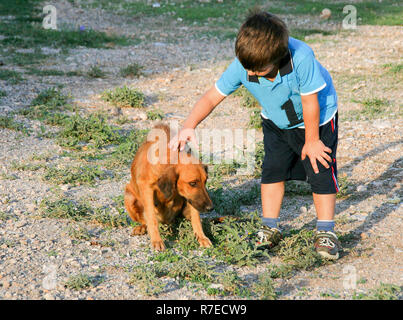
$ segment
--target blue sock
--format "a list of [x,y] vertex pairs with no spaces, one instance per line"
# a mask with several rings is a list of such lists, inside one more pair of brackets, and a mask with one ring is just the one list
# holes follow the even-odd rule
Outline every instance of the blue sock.
[[335,224],[334,220],[317,220],[317,224],[316,225],[317,231],[329,231],[334,232],[334,228]]
[[279,218],[268,218],[262,217],[262,224],[271,228],[274,228],[279,229],[278,224],[280,220]]

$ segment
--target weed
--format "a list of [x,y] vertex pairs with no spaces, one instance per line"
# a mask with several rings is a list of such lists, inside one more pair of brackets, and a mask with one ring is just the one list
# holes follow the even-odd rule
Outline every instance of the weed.
[[242,191],[231,189],[225,189],[221,187],[214,189],[210,189],[209,192],[211,198],[215,206],[214,211],[219,215],[234,215],[240,212],[241,205],[250,205],[254,204],[259,200],[260,196],[260,188],[258,185],[254,185],[248,190],[242,190]]
[[88,220],[92,212],[92,208],[86,204],[82,203],[78,203],[70,199],[63,198],[53,201],[47,199],[43,199],[40,204],[40,209],[43,216],[51,218],[71,219],[75,221],[79,221]]
[[116,228],[126,226],[128,226],[129,223],[127,219],[127,215],[124,209],[114,206],[113,208],[107,207],[94,208],[93,214],[92,221],[96,222],[106,227],[112,228]]
[[120,75],[123,77],[128,78],[132,78],[139,77],[141,74],[142,76],[142,71],[143,67],[140,65],[136,63],[133,63],[125,67],[120,70]]
[[11,70],[4,69],[0,69],[0,80],[6,80],[8,83],[13,85],[21,82],[26,79],[24,79],[19,72]]
[[256,109],[251,110],[250,114],[250,118],[248,124],[247,123],[248,128],[257,129],[261,129],[262,127],[261,114],[261,110],[260,108],[256,108]]
[[77,149],[81,149],[83,144],[90,144],[86,146],[98,148],[112,144],[116,144],[121,141],[121,137],[118,133],[117,130],[108,124],[104,115],[97,113],[95,114],[90,114],[89,116],[83,117],[77,114],[67,118],[63,122],[62,130],[57,135],[58,143],[62,146]]
[[384,64],[383,66],[384,68],[388,68],[390,73],[395,74],[393,75],[403,74],[403,64],[394,64],[390,63],[388,64]]
[[133,158],[137,150],[146,137],[149,130],[144,129],[140,130],[141,129],[133,129],[128,135],[121,137],[121,140],[117,147],[115,148],[106,162],[106,166],[111,167],[117,167],[129,165],[133,160]]
[[32,67],[29,67],[25,73],[28,74],[44,77],[42,76],[66,76],[66,72],[62,71],[63,70],[49,69],[40,69]]
[[68,280],[66,281],[64,286],[69,289],[76,290],[80,290],[87,289],[93,287],[95,287],[105,280],[101,277],[96,277],[81,273],[81,274],[70,276]]
[[207,235],[211,240],[214,246],[206,250],[207,254],[215,258],[224,262],[241,266],[252,266],[257,264],[262,256],[267,256],[266,252],[256,248],[254,239],[261,225],[256,212],[250,214],[246,217],[241,219],[237,219],[234,217],[226,217],[222,223],[210,223],[209,230],[206,226],[205,230],[208,230]]
[[60,112],[66,110],[72,110],[71,106],[67,105],[68,97],[60,92],[62,91],[55,88],[49,88],[39,93],[36,98],[33,99],[29,107],[22,109],[18,113],[30,119],[34,119],[42,121],[46,124],[51,125],[61,125],[69,116]]
[[9,116],[0,116],[0,128],[5,128],[11,130],[22,132],[24,135],[29,136],[31,131],[25,127],[22,123],[15,121],[13,117]]
[[68,228],[68,233],[71,239],[72,238],[78,240],[83,240],[87,241],[91,239],[91,234],[88,229],[84,227],[79,225],[77,226],[71,226],[71,224]]
[[292,277],[294,269],[292,265],[284,264],[280,264],[282,265],[270,265],[267,269],[267,271],[271,278],[275,279],[278,278],[288,279]]
[[359,110],[353,110],[348,112],[348,116],[353,120],[367,120],[376,119],[386,115],[389,108],[390,104],[387,100],[383,99],[375,98],[369,98],[362,101],[353,99],[352,102],[358,103],[362,105],[362,108]]
[[69,167],[63,168],[47,167],[43,178],[45,181],[49,181],[56,184],[64,184],[79,185],[84,184],[93,186],[97,181],[102,180],[107,178],[108,176],[105,171],[101,170],[99,166],[79,166],[77,167]]
[[62,94],[61,91],[55,88],[49,88],[45,90],[40,92],[37,96],[37,97],[33,99],[30,105],[32,106],[41,105],[46,105],[53,108],[58,108],[64,106],[67,102],[68,97]]
[[347,175],[339,175],[338,179],[339,187],[339,191],[336,196],[339,199],[345,198],[349,196],[351,194],[352,184]]
[[176,219],[175,224],[165,225],[161,225],[161,232],[162,236],[166,238],[170,241],[176,242],[178,246],[183,252],[187,252],[191,250],[195,250],[199,248],[199,244],[194,236],[193,229],[191,225],[190,221],[183,219]]
[[398,286],[399,285],[381,283],[379,287],[375,289],[371,289],[368,294],[359,293],[361,294],[354,293],[353,298],[355,300],[398,300],[402,291],[402,287]]
[[40,170],[40,169],[45,167],[45,165],[43,164],[25,163],[18,163],[14,161],[11,163],[11,167],[13,170],[20,171],[35,171]]
[[97,66],[93,65],[89,70],[87,73],[87,76],[91,78],[104,78],[106,77],[106,73],[101,69]]
[[135,89],[132,89],[126,86],[118,88],[113,89],[115,90],[107,90],[102,93],[101,98],[106,101],[110,102],[114,105],[121,107],[126,107],[141,108],[145,106],[145,97],[143,93]]
[[162,110],[158,109],[153,109],[155,110],[151,110],[147,111],[146,115],[148,120],[160,120],[164,119],[165,115],[165,114]]
[[130,274],[130,278],[129,283],[138,287],[143,294],[149,296],[158,295],[164,291],[165,285],[163,281],[159,279],[162,276],[160,271],[153,265],[142,265],[134,267]]
[[294,270],[311,270],[315,267],[322,265],[323,261],[320,255],[315,251],[314,246],[314,232],[309,230],[291,230],[288,235],[285,235],[284,239],[280,242],[278,246],[273,249],[282,260],[284,262],[292,266]]
[[70,219],[76,221],[82,221],[98,223],[104,226],[113,228],[129,225],[123,208],[121,209],[115,204],[111,207],[113,208],[107,207],[92,208],[85,200],[75,201],[71,199],[64,198],[60,198],[55,200],[43,199],[40,204],[40,210],[42,215],[49,218]]
[[266,300],[274,300],[277,298],[277,294],[274,289],[273,281],[268,273],[264,273],[260,275],[259,274],[258,280],[254,283],[253,287],[253,291],[257,296],[259,299]]

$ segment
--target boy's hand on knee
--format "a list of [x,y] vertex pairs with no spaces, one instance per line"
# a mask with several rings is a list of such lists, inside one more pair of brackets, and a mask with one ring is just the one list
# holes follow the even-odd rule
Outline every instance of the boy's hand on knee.
[[304,160],[308,156],[310,160],[313,169],[316,174],[320,172],[317,165],[318,160],[325,168],[329,168],[328,162],[332,162],[331,157],[326,153],[331,153],[332,151],[331,149],[325,146],[321,140],[306,142],[303,147],[301,153],[301,159]]

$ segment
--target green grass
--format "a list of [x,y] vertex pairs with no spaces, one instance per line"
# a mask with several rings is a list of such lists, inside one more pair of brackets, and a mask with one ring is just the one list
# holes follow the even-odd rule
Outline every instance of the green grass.
[[3,128],[11,130],[20,132],[27,136],[29,136],[31,131],[24,126],[25,125],[17,121],[15,121],[13,116],[9,116],[9,115],[4,116],[0,115],[0,128]]
[[37,95],[37,97],[32,100],[30,105],[32,106],[41,105],[46,105],[52,108],[56,108],[64,106],[67,102],[68,98],[66,95],[62,94],[62,92],[56,88],[52,87],[54,88],[49,88],[42,91]]
[[403,63],[388,63],[381,66],[385,69],[387,69],[387,73],[391,74],[393,77],[398,76],[403,76]]
[[93,65],[89,70],[87,73],[87,76],[91,78],[105,78],[106,76],[106,72],[103,71],[100,67]]
[[257,203],[260,199],[260,186],[256,185],[252,185],[249,190],[237,190],[233,188],[228,188],[220,187],[212,189],[213,188],[209,189],[209,193],[212,200],[215,205],[214,209],[217,214],[222,216],[227,215],[235,215],[239,213],[241,206],[250,205]]
[[88,220],[92,212],[92,208],[82,201],[82,203],[76,202],[70,199],[62,198],[54,201],[47,199],[43,199],[40,204],[40,211],[44,217],[53,218],[70,219],[74,221],[79,221]]
[[149,120],[160,120],[164,119],[165,115],[165,113],[160,109],[154,109],[146,112],[147,118]]
[[[275,14],[292,15],[297,19],[301,17],[305,20],[307,15],[316,19],[324,8],[329,8],[333,12],[330,21],[340,24],[346,16],[343,12],[343,8],[351,3],[347,1],[341,2],[331,2],[307,0],[295,1],[278,0],[269,2],[262,0],[223,1],[222,3],[215,1],[204,2],[185,0],[176,3],[165,1],[160,1],[160,7],[152,7],[153,2],[143,0],[132,2],[120,0],[113,1],[102,0],[94,2],[86,1],[81,4],[85,7],[100,7],[111,12],[139,18],[159,18],[146,29],[163,28],[162,21],[166,23],[177,21],[190,27],[188,33],[198,38],[216,38],[220,40],[234,39],[242,23],[245,19],[250,9],[257,6]],[[373,25],[402,25],[403,5],[393,0],[385,0],[381,2],[375,1],[367,1],[352,3],[357,9],[358,25],[368,24]],[[309,29],[297,28],[290,25],[290,32],[293,37],[304,40],[305,36],[317,33],[325,35],[333,34],[335,32],[317,28]],[[167,41],[177,41],[176,36]],[[149,33],[145,33],[147,38],[151,37]]]
[[[50,47],[62,49],[62,54],[67,53],[69,49],[81,46],[89,48],[108,48],[116,46],[124,46],[138,42],[123,36],[109,34],[89,29],[83,31],[59,24],[57,30],[45,29],[41,26],[44,16],[42,12],[43,2],[38,0],[4,0],[0,2],[0,16],[12,16],[15,18],[3,20],[0,26],[0,34],[5,37],[0,42],[0,49],[7,48],[7,55],[5,60],[10,64],[16,64],[20,66],[32,66],[43,62],[54,55],[49,56],[42,53],[40,47]],[[35,49],[33,53],[25,53],[17,52],[16,49],[31,49]]]
[[274,300],[277,298],[277,294],[275,291],[273,281],[269,274],[265,273],[259,275],[258,280],[254,283],[253,288],[254,293],[256,294],[259,299],[264,300]]
[[107,90],[102,93],[101,98],[105,101],[109,102],[116,106],[123,107],[141,108],[145,106],[145,97],[143,93],[135,89],[130,88],[126,86],[122,86],[124,87],[119,87],[112,90]]
[[77,240],[81,240],[88,241],[91,239],[91,234],[89,230],[85,227],[80,225],[76,226],[71,226],[70,224],[67,231],[70,238]]
[[363,100],[359,100],[353,99],[352,102],[358,103],[362,106],[360,110],[351,110],[344,116],[351,120],[370,120],[382,118],[388,116],[391,106],[389,101],[385,99],[375,98],[368,98]]
[[144,67],[136,63],[132,63],[125,67],[121,68],[119,73],[120,75],[121,76],[127,78],[136,78],[143,74],[142,71],[144,68]]
[[368,293],[354,293],[353,298],[355,300],[399,300],[400,297],[401,299],[402,288],[401,286],[390,284],[381,283],[379,287],[374,289],[370,289]]
[[103,278],[101,277],[91,276],[87,274],[81,273],[82,274],[74,275],[70,276],[64,285],[67,288],[73,290],[82,290],[91,288],[96,286],[103,282]]
[[284,234],[284,238],[277,247],[275,247],[274,251],[278,257],[280,257],[283,262],[292,267],[293,270],[311,270],[316,267],[321,266],[324,262],[320,255],[315,251],[314,246],[314,232],[310,230],[292,230],[289,232]]
[[0,69],[0,80],[4,80],[6,81],[10,84],[17,84],[25,80],[19,72],[11,70],[5,69]]
[[140,291],[143,295],[152,296],[157,296],[164,291],[165,286],[164,282],[160,278],[164,274],[157,269],[154,265],[147,266],[141,265],[133,268],[130,274],[129,284],[135,285]]
[[93,186],[101,180],[104,180],[110,177],[107,173],[98,166],[89,166],[81,165],[76,167],[69,166],[71,167],[60,168],[52,167],[50,166],[46,167],[45,173],[43,177],[44,180],[56,184],[70,184],[74,186],[81,185],[88,185]]
[[124,211],[123,207],[118,203],[116,202],[109,206],[103,207],[93,207],[88,204],[88,200],[83,199],[76,201],[64,197],[60,197],[56,199],[43,199],[40,203],[40,212],[43,217],[59,219],[66,219],[81,222],[79,221],[98,224],[108,228],[128,227],[129,223],[127,219],[127,215]]
[[69,97],[63,94],[59,89],[55,88],[49,88],[40,92],[31,102],[30,106],[18,111],[18,114],[22,115],[30,119],[40,120],[46,124],[51,125],[62,125],[69,116],[63,112],[68,110],[73,111],[74,109],[68,102]]
[[87,116],[83,116],[76,114],[65,119],[62,124],[62,129],[58,132],[57,137],[58,142],[61,146],[80,150],[84,146],[98,148],[113,144],[118,144],[121,140],[121,136],[117,129],[108,124],[105,115],[98,113],[94,114],[91,114]]

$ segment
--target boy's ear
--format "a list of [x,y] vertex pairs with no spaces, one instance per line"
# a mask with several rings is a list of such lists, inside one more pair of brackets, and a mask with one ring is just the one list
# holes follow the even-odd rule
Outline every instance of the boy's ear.
[[173,196],[173,195],[176,191],[176,184],[178,176],[176,172],[176,168],[173,166],[171,166],[162,173],[157,182],[158,187],[165,197],[165,198],[169,198]]

